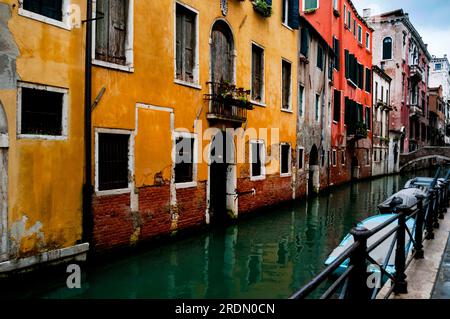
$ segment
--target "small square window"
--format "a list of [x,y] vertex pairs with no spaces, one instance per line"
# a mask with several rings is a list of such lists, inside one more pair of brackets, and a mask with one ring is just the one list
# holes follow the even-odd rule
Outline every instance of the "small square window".
[[101,191],[111,190],[126,189],[129,187],[129,141],[130,135],[126,134],[121,134],[99,133],[98,136],[98,190]]

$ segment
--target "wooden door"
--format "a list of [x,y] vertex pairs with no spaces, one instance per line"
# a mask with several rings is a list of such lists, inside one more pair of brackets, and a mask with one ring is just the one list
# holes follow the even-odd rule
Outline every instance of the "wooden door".
[[230,83],[234,82],[233,72],[234,68],[233,43],[231,31],[227,25],[222,21],[218,21],[214,27],[212,33],[211,57],[212,75],[211,73],[212,81],[217,83],[223,81]]

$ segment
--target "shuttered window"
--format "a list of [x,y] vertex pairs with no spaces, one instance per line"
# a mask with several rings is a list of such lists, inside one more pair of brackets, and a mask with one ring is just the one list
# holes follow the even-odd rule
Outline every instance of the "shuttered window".
[[282,62],[282,109],[286,110],[290,110],[291,108],[291,63],[288,62],[284,60]]
[[27,10],[46,17],[56,20],[61,21],[63,20],[62,7],[62,0],[23,0],[23,9]]
[[335,55],[334,60],[334,67],[338,72],[340,69],[340,44],[339,40],[335,37],[333,37],[333,51]]
[[177,3],[176,10],[176,75],[177,79],[188,82],[195,82],[194,75],[194,71],[196,63],[196,41],[197,43],[196,34],[196,21],[197,17],[196,13]]
[[129,0],[97,0],[96,7],[96,32],[95,55],[96,59],[116,64],[126,65],[126,50],[128,11]]
[[334,90],[334,105],[333,116],[333,120],[336,122],[340,122],[341,114],[341,92],[337,90]]
[[365,117],[366,115],[365,121],[367,129],[370,130],[371,128],[371,109],[368,107],[366,107]]
[[321,70],[323,71],[324,67],[324,51],[321,45],[319,44],[318,43],[317,54],[317,67]]
[[305,0],[304,3],[304,10],[306,11],[316,9],[320,6],[317,5],[319,4],[318,0]]
[[357,73],[358,71],[357,77],[358,83],[357,83],[359,88],[362,89],[364,89],[364,79],[365,81],[364,74],[364,69],[365,69],[363,65],[358,63],[358,68]]
[[371,93],[372,89],[372,73],[370,69],[366,68],[365,79],[365,91],[369,93]]
[[253,44],[252,47],[252,92],[251,90],[252,96],[252,100],[259,102],[264,102],[264,91],[263,93],[264,87],[264,50],[258,46]]
[[129,134],[118,134],[100,133],[98,136],[98,165],[99,177],[98,186],[100,191],[119,189],[125,189],[129,187]]
[[45,90],[34,89],[23,87],[21,89],[21,134],[32,135],[37,135],[60,136],[63,134],[62,120],[63,114],[63,101],[64,95],[63,93],[53,92]]
[[297,0],[281,0],[283,1],[282,22],[284,24],[290,27],[290,28],[297,29],[299,28],[299,1]]
[[345,97],[345,124],[347,127],[347,133],[350,135],[355,134],[356,130],[356,129],[359,124],[364,122],[364,116],[363,112],[364,110],[363,106],[355,101],[352,100],[347,97]]
[[301,41],[300,52],[303,56],[307,58],[308,57],[309,49],[309,41],[310,43],[309,36],[309,32],[308,28],[304,27],[302,28],[301,29]]
[[184,183],[193,182],[194,149],[194,138],[184,137],[180,137],[176,139],[176,148],[175,155],[176,155],[175,162],[175,183]]

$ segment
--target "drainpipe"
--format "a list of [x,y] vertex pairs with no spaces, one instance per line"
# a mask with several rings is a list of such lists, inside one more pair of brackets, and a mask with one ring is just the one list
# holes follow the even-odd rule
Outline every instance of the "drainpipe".
[[92,206],[92,195],[93,191],[92,186],[92,126],[91,119],[92,85],[92,63],[91,65],[92,49],[92,0],[87,0],[86,36],[85,51],[85,102],[84,109],[85,113],[84,126],[85,165],[85,179],[83,187],[83,225],[82,238],[83,242],[90,242],[92,238],[93,225]]

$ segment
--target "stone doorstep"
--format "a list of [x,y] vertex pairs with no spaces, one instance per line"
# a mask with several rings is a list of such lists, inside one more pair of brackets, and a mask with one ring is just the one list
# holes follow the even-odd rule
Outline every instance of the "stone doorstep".
[[[435,230],[435,240],[426,240],[424,243],[424,248],[425,258],[421,260],[413,260],[408,268],[406,272],[408,285],[408,294],[398,295],[391,294],[390,299],[430,299],[433,292],[443,257],[446,249],[447,243],[450,233],[450,213],[447,213],[445,220],[440,220],[440,228]],[[377,299],[384,299],[391,287],[391,281],[389,280],[384,286],[378,295]]]
[[10,272],[20,270],[27,268],[32,267],[39,264],[56,262],[64,260],[86,261],[86,254],[89,249],[89,243],[84,243],[82,244],[60,249],[42,253],[42,254],[30,257],[2,262],[0,264],[0,276],[5,275]]

